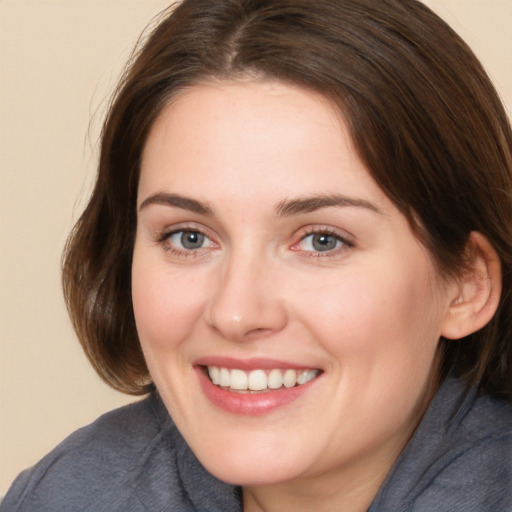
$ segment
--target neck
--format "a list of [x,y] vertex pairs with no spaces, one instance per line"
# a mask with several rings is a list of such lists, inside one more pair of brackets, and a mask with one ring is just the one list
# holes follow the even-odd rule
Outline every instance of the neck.
[[331,512],[335,510],[349,510],[353,512],[365,512],[369,507],[378,489],[367,484],[357,489],[338,489],[336,493],[324,492],[318,488],[311,492],[301,489],[268,488],[264,489],[243,489],[243,512],[295,512],[299,510],[305,512]]

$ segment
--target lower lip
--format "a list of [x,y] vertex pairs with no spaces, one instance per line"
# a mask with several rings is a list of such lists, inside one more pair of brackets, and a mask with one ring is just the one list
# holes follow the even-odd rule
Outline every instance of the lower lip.
[[316,381],[318,377],[305,384],[289,388],[282,388],[265,392],[251,394],[232,392],[214,385],[204,372],[204,367],[196,367],[196,369],[201,386],[207,398],[216,406],[230,413],[248,416],[260,416],[271,412],[277,409],[285,406],[300,398],[303,394],[307,392]]

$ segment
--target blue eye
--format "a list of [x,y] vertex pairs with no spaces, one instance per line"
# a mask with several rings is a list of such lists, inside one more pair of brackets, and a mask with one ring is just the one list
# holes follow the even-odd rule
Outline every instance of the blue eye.
[[170,244],[179,249],[190,251],[196,250],[211,245],[211,240],[207,236],[202,233],[198,231],[188,230],[180,230],[176,231],[169,235],[168,239]]
[[345,242],[338,236],[330,233],[322,232],[317,233],[312,233],[306,236],[300,241],[299,246],[300,249],[305,251],[324,252],[332,251],[342,246]]

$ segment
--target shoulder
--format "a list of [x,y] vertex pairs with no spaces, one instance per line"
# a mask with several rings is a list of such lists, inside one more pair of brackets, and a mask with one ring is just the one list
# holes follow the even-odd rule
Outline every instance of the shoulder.
[[460,383],[452,381],[444,384],[435,398],[412,439],[395,465],[377,498],[372,511],[429,512],[433,510],[455,512],[512,512],[512,406],[504,401],[491,397],[478,395],[475,389],[466,394]]
[[414,506],[410,509],[416,511],[432,510],[432,506],[442,504],[443,510],[454,512],[512,512],[512,406],[504,401],[486,396],[474,397],[467,411],[457,411],[461,415],[448,425],[445,442],[440,445],[438,458],[431,463],[430,476],[414,501]]
[[42,510],[51,502],[51,510],[106,510],[98,500],[103,500],[115,489],[115,497],[108,498],[113,510],[121,510],[130,494],[131,483],[148,454],[166,437],[165,448],[172,452],[172,444],[168,442],[169,429],[157,397],[152,396],[142,401],[105,414],[93,423],[73,433],[33,467],[21,474],[15,481],[2,503],[2,512]]

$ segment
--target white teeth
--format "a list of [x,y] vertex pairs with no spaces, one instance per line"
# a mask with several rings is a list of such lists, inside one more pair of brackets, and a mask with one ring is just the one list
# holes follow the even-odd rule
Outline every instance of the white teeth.
[[297,381],[297,375],[295,370],[288,369],[284,374],[283,379],[283,383],[286,388],[289,388],[294,387]]
[[317,370],[306,370],[304,371],[299,373],[297,377],[297,384],[300,385],[304,384],[314,379],[318,372]]
[[231,370],[230,383],[229,387],[236,390],[248,390],[248,379],[247,375],[243,370],[236,369]]
[[221,368],[220,371],[219,385],[225,387],[229,387],[230,385],[230,372],[229,370],[225,368]]
[[267,382],[268,388],[273,389],[277,389],[281,388],[283,384],[283,380],[282,373],[279,369],[272,369],[268,375],[267,378]]
[[249,373],[248,382],[248,389],[252,390],[257,391],[263,390],[267,388],[267,376],[263,370],[254,370]]
[[267,371],[259,369],[248,372],[238,369],[231,369],[220,367],[208,366],[208,373],[213,384],[239,391],[263,391],[267,389],[278,389],[282,387],[291,388],[297,385],[302,385],[312,380],[319,374],[319,370],[314,369],[300,370],[288,369],[284,371],[279,369],[274,369]]
[[220,383],[220,372],[219,368],[215,367],[209,367],[209,375],[212,381],[215,385],[219,385]]

